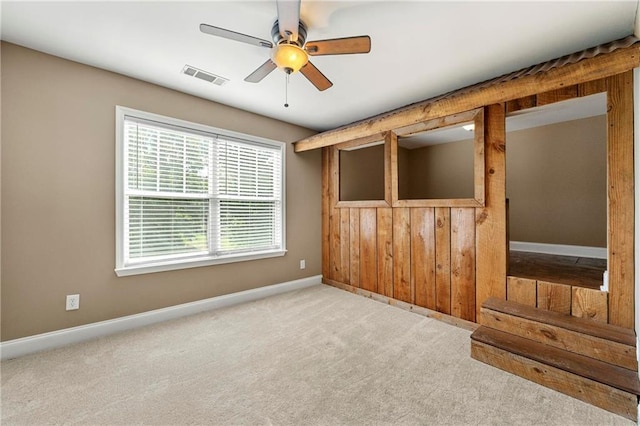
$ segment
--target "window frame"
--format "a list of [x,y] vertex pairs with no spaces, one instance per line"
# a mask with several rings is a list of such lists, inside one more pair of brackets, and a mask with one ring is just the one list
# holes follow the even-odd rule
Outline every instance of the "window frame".
[[[115,272],[118,277],[125,276],[159,272],[230,263],[285,256],[286,252],[286,144],[282,142],[170,117],[117,105],[115,109],[116,132],[115,187],[116,239],[116,263]],[[166,258],[143,262],[129,262],[125,257],[125,245],[128,240],[125,227],[125,206],[126,188],[124,187],[126,180],[124,175],[126,168],[124,128],[126,116],[147,121],[156,122],[160,125],[176,127],[195,133],[203,133],[238,141],[271,146],[280,151],[281,168],[280,181],[280,222],[281,244],[279,248],[273,249],[216,255],[209,244],[207,253],[203,255],[176,255],[171,258]],[[210,194],[207,199],[212,199]]]

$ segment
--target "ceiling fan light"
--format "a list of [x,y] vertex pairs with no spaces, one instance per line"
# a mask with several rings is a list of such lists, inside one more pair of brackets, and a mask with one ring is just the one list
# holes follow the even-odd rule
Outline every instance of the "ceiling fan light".
[[271,56],[272,59],[275,64],[286,71],[291,73],[299,71],[308,61],[308,55],[304,50],[295,44],[281,43],[272,49]]

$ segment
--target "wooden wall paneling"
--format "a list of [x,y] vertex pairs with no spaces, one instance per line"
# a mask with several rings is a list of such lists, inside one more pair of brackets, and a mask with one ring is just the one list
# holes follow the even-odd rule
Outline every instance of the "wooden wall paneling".
[[343,281],[342,270],[342,263],[340,239],[341,223],[341,216],[340,209],[336,208],[337,202],[339,198],[339,151],[334,147],[329,149],[329,164],[330,168],[329,173],[329,199],[330,245],[330,274],[329,278],[341,282]]
[[578,96],[582,97],[583,96],[588,96],[594,94],[600,93],[606,91],[606,83],[605,79],[599,79],[597,80],[591,81],[579,84],[578,87]]
[[485,112],[484,142],[485,150],[485,207],[476,209],[476,313],[477,317],[483,301],[492,296],[505,300],[506,296],[507,254],[508,250],[506,238],[507,233],[506,220],[506,193],[505,116],[503,103],[486,107]]
[[340,209],[340,259],[341,257],[340,269],[342,276],[342,282],[350,285],[350,209],[345,208]]
[[377,208],[377,252],[378,284],[377,289],[372,291],[390,297],[394,297],[393,252],[393,215],[392,208]]
[[415,290],[412,286],[411,273],[411,232],[410,209],[406,208],[393,208],[393,260],[393,298],[399,300],[409,303],[414,303],[415,297]]
[[456,208],[451,210],[451,314],[456,317],[471,321],[476,321],[475,292],[476,278],[475,273],[476,267],[475,244],[475,208]]
[[439,207],[435,209],[435,231],[436,253],[436,311],[451,315],[451,260],[450,225],[450,208]]
[[578,85],[572,85],[541,93],[537,94],[536,99],[536,105],[539,106],[547,105],[548,104],[562,101],[572,99],[578,96]]
[[608,322],[608,312],[607,293],[597,290],[578,287],[572,287],[572,310],[571,314],[576,317],[587,318],[606,323]]
[[415,292],[415,304],[429,309],[436,310],[436,268],[435,225],[434,208],[411,208],[411,276],[412,286]]
[[321,177],[322,181],[322,217],[321,228],[322,236],[322,273],[323,277],[328,278],[332,277],[330,270],[330,244],[331,240],[330,235],[330,221],[329,192],[330,178],[329,153],[332,148],[328,147],[322,149],[321,156],[322,168],[322,173]]
[[633,130],[633,71],[628,72],[610,77],[606,80],[607,90],[607,109],[608,201],[608,241],[609,299],[609,323],[627,328],[634,329],[634,166],[633,159],[634,153]]
[[537,301],[536,280],[509,276],[507,280],[507,300],[513,302],[534,307],[537,305]]
[[349,285],[356,287],[360,287],[360,209],[355,208],[349,209],[349,240],[350,244],[349,255],[349,273],[350,271]]
[[537,281],[537,307],[540,309],[553,311],[568,315],[571,313],[571,286],[541,281]]
[[631,70],[640,65],[640,49],[637,44],[626,48],[618,49],[611,53],[594,57],[551,69],[543,73],[533,74],[480,88],[473,90],[462,91],[454,96],[449,96],[436,101],[428,100],[382,114],[354,124],[314,135],[294,143],[294,152],[301,152],[339,143],[445,116],[485,106],[504,102],[562,88],[568,85],[573,85],[608,77]]
[[360,225],[359,236],[359,281],[360,287],[368,291],[377,292],[378,288],[378,275],[377,266],[378,262],[377,225],[377,208],[363,208],[359,210],[359,221]]

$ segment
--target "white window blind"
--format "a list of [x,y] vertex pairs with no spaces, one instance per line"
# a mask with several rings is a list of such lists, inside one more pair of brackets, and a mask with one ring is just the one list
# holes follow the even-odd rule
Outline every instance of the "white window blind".
[[190,266],[200,266],[199,262],[220,259],[243,260],[243,256],[251,258],[261,254],[284,254],[283,219],[283,144],[263,141],[244,140],[234,136],[203,130],[203,126],[185,127],[185,123],[177,120],[162,119],[147,113],[129,114],[121,111],[121,156],[124,163],[118,169],[122,172],[120,201],[119,249],[116,271],[148,265],[170,264],[173,270],[180,262]]

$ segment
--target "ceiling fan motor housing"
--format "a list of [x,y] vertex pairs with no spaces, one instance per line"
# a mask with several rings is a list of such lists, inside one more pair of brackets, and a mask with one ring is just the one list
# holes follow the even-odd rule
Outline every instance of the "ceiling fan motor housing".
[[[304,22],[300,20],[298,30],[298,38],[296,41],[292,41],[292,44],[296,44],[300,47],[303,47],[306,40],[307,34],[307,26]],[[271,35],[275,45],[283,43],[289,43],[289,40],[284,37],[280,34],[279,27],[279,23],[277,19],[273,26],[271,31]]]

